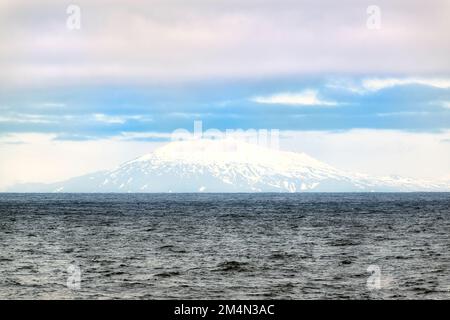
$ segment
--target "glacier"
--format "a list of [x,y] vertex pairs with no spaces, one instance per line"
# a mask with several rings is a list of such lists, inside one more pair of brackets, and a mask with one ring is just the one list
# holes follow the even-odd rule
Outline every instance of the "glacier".
[[400,177],[374,177],[364,174],[342,171],[302,153],[282,151],[234,139],[227,138],[221,140],[201,139],[178,141],[173,141],[141,157],[124,163],[113,169],[93,173],[51,184],[21,184],[9,188],[7,192],[50,192],[97,193],[181,193],[204,192],[218,193],[237,192],[402,192],[425,191],[450,191],[450,183],[425,181]]

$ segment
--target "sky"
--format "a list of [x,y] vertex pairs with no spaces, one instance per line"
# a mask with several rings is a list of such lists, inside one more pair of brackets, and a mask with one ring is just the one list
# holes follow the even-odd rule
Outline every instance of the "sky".
[[280,131],[280,147],[284,150],[305,152],[338,168],[378,175],[400,175],[438,180],[450,178],[450,21],[450,2],[445,0],[343,1],[230,0],[90,1],[48,1],[0,0],[0,189],[19,182],[51,182],[113,166],[141,155],[170,140],[171,133],[178,128],[193,130],[194,121],[202,121],[203,129],[276,129]]

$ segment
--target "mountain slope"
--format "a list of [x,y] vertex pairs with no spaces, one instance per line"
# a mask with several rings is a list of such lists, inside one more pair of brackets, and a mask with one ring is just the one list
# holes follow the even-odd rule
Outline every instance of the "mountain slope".
[[172,142],[148,154],[123,164],[112,170],[99,172],[48,185],[30,184],[17,186],[8,190],[15,192],[303,192],[307,191],[326,192],[408,191],[450,191],[449,185],[432,183],[404,178],[393,177],[375,178],[365,175],[350,173],[338,170],[305,154],[279,151],[235,140],[229,140],[195,140]]

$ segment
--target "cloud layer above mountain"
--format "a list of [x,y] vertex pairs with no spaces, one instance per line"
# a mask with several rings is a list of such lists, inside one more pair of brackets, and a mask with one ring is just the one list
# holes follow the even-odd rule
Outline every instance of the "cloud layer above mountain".
[[351,73],[355,74],[396,73],[413,75],[422,74],[448,74],[450,70],[448,31],[450,27],[449,13],[450,3],[445,0],[428,1],[376,1],[381,13],[380,28],[375,30],[367,28],[367,3],[355,0],[337,1],[250,0],[244,1],[231,0],[189,1],[172,0],[132,1],[79,0],[74,3],[80,7],[80,30],[71,30],[66,27],[68,1],[45,1],[34,2],[19,0],[3,0],[0,9],[0,66],[2,70],[0,77],[2,84],[80,83],[91,82],[174,82],[213,78],[248,78],[300,74]]

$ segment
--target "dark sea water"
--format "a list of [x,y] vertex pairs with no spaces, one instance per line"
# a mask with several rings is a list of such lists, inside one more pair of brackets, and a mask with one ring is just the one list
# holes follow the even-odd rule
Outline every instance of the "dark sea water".
[[201,299],[355,299],[450,299],[450,193],[412,193],[408,194],[33,194],[0,194],[0,299],[164,299],[168,298]]

